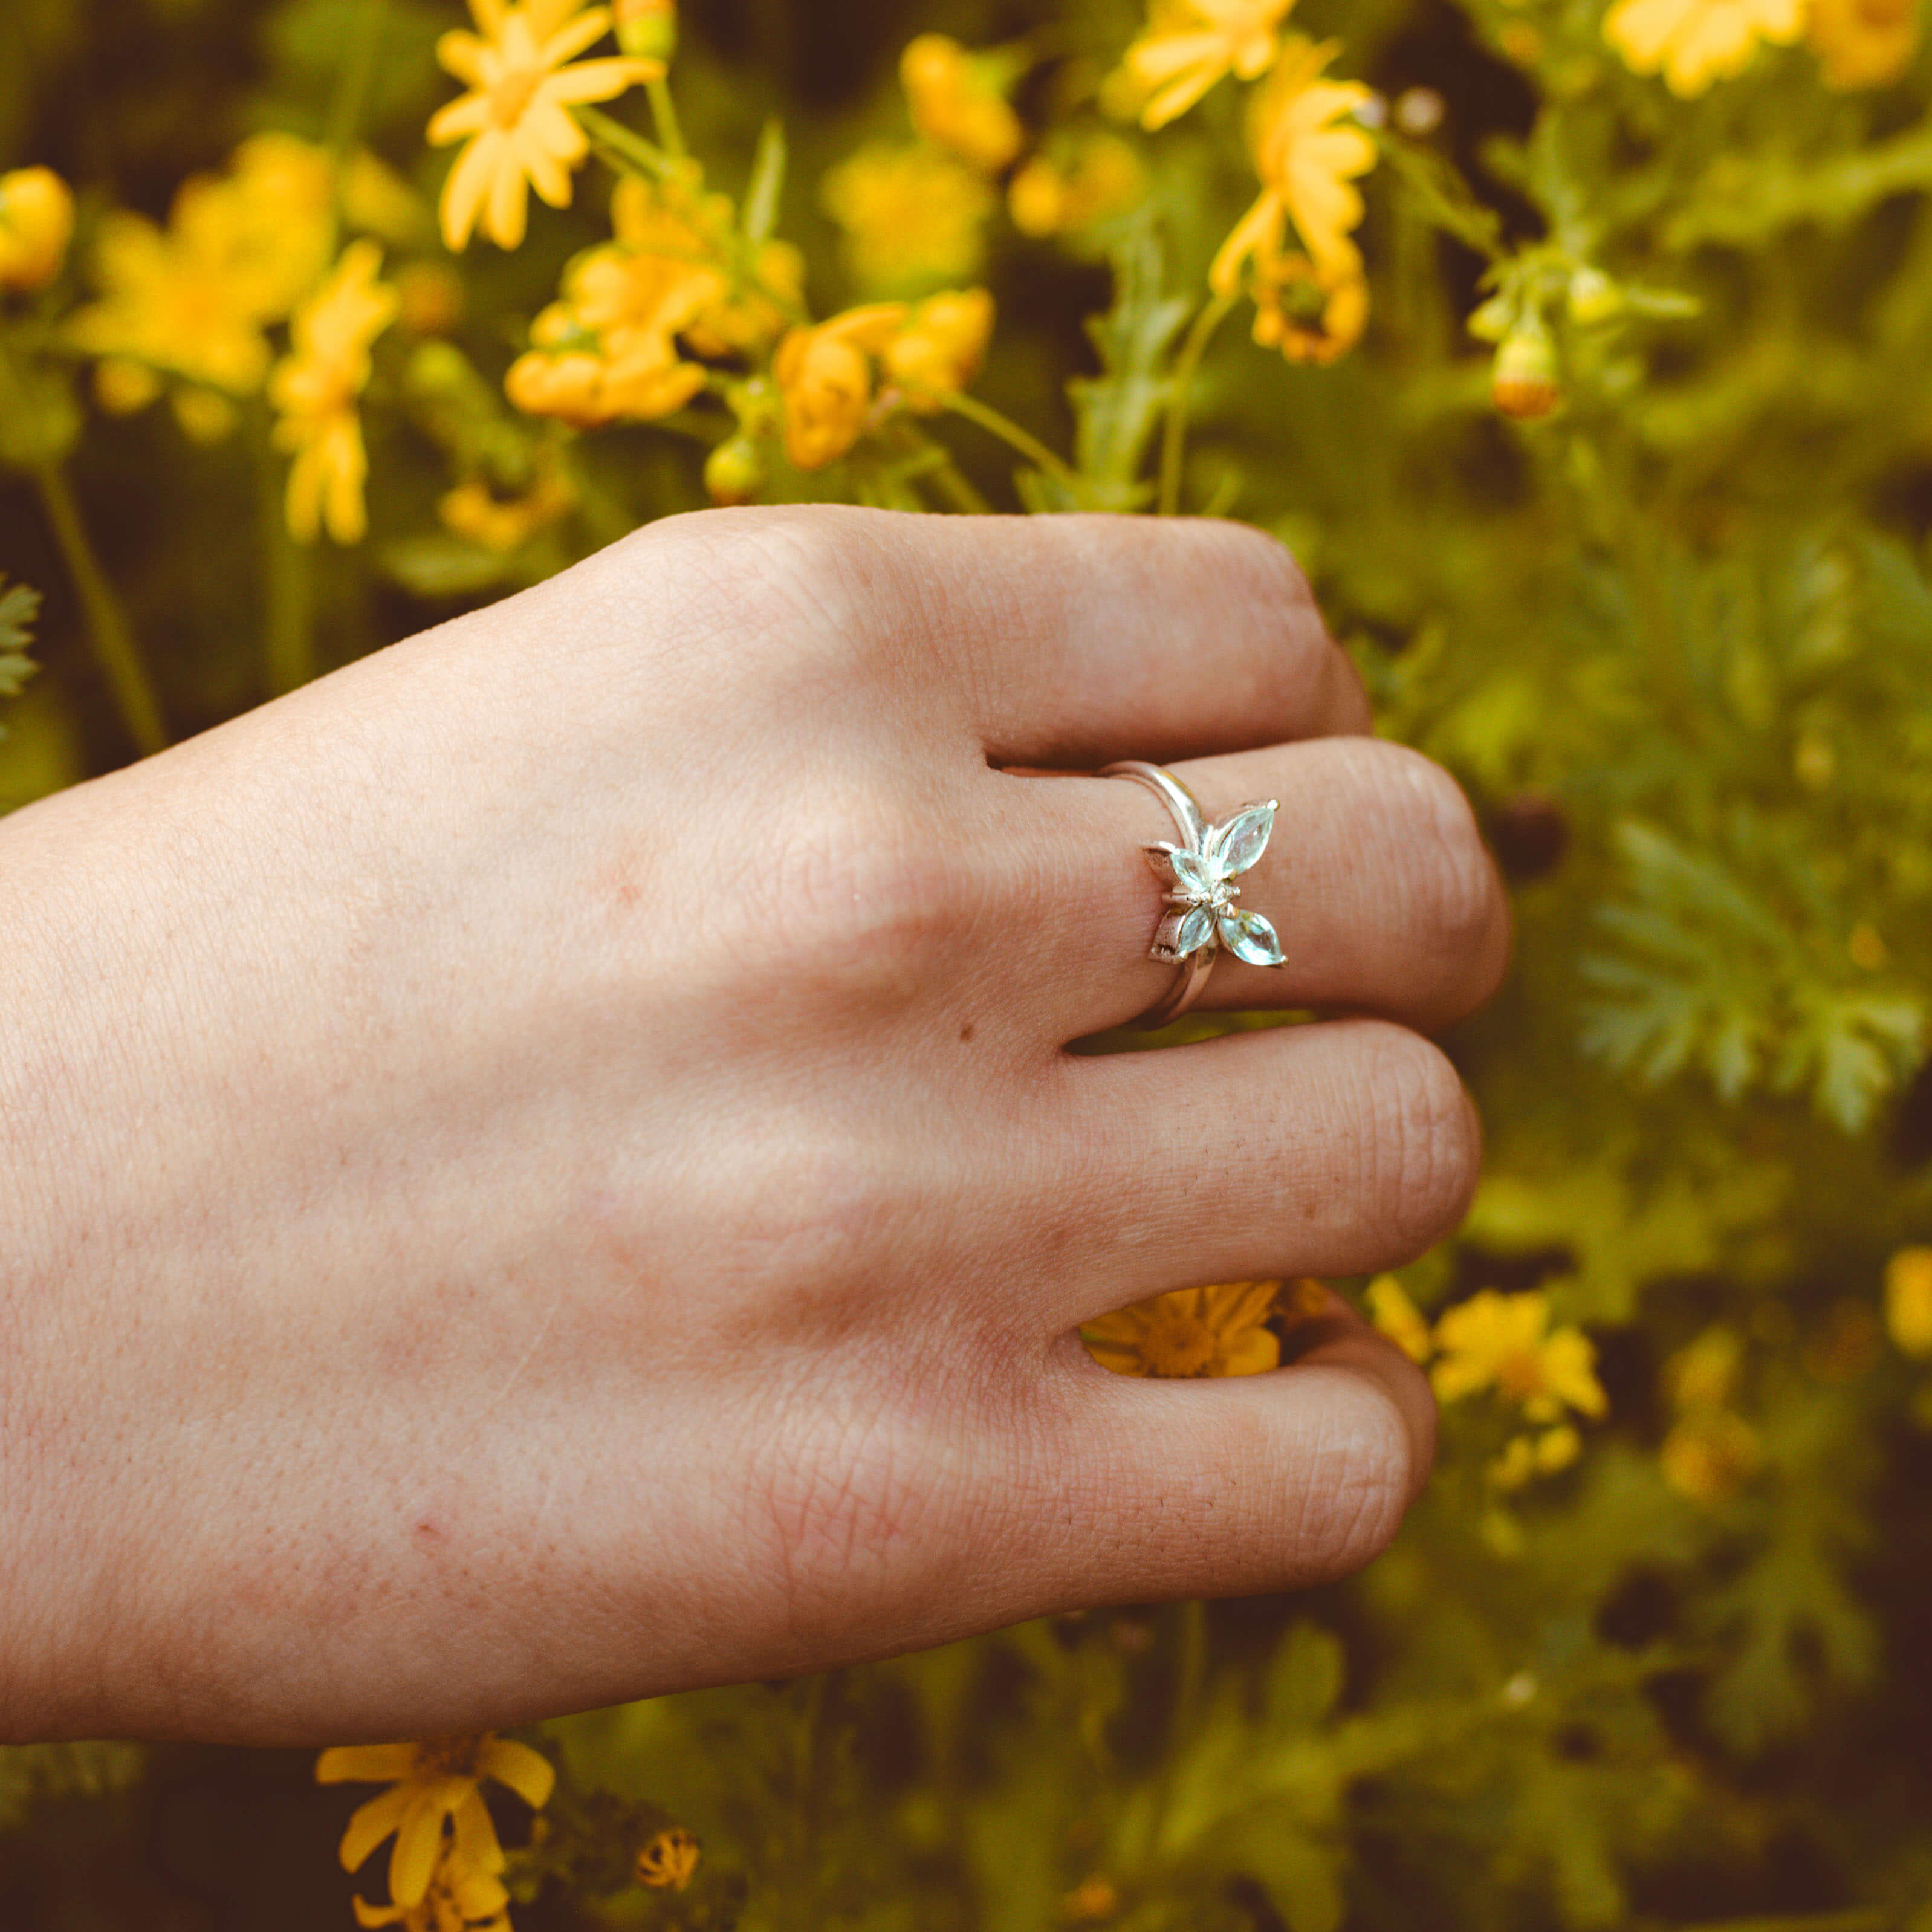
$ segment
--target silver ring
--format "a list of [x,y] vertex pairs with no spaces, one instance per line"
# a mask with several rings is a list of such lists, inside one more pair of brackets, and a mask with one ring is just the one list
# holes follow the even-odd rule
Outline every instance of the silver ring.
[[1163,767],[1137,760],[1109,764],[1098,775],[1130,779],[1155,794],[1168,807],[1183,838],[1180,844],[1161,841],[1142,846],[1150,866],[1164,886],[1166,905],[1148,956],[1178,968],[1176,980],[1167,994],[1135,1024],[1144,1029],[1162,1027],[1187,1012],[1198,1000],[1222,946],[1247,963],[1276,968],[1285,963],[1276,932],[1266,917],[1234,906],[1240,890],[1229,881],[1252,868],[1266,849],[1279,804],[1274,800],[1246,803],[1222,824],[1210,824],[1189,788]]

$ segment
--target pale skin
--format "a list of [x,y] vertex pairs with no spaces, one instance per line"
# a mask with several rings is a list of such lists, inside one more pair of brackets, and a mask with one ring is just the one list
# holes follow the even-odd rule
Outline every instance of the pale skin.
[[[1370,736],[1367,704],[1285,551],[1238,525],[1121,518],[949,519],[824,508],[713,512],[656,524],[541,587],[395,646],[152,760],[16,813],[0,837],[0,1737],[132,1736],[309,1744],[464,1732],[698,1684],[794,1675],[1078,1606],[1291,1588],[1352,1570],[1387,1544],[1430,1466],[1434,1417],[1422,1378],[1340,1304],[1318,1346],[1288,1368],[1244,1379],[1166,1382],[1114,1377],[1085,1355],[1076,1324],[1157,1291],[1219,1280],[1377,1269],[1414,1256],[1456,1226],[1477,1177],[1478,1130],[1450,1062],[1425,1038],[1487,997],[1506,962],[1506,904],[1466,802],[1436,766]],[[1145,958],[1161,898],[1139,845],[1174,835],[1160,801],[1131,783],[1002,770],[1089,770],[1121,757],[1170,763],[1214,817],[1272,796],[1280,821],[1242,896],[1281,932],[1287,966],[1216,965],[1206,1004],[1349,1016],[1150,1054],[1076,1057],[1066,1044],[1145,1010],[1172,973]]]

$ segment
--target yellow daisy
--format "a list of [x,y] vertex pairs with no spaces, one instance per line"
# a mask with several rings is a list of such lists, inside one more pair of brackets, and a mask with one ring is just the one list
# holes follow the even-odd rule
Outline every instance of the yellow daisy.
[[412,1743],[336,1748],[322,1753],[315,1772],[320,1784],[388,1782],[392,1788],[362,1805],[350,1820],[339,1850],[344,1869],[356,1871],[383,1840],[395,1834],[388,1873],[392,1904],[406,1910],[423,1904],[440,1866],[446,1874],[491,1876],[502,1869],[504,1857],[478,1786],[487,1779],[504,1784],[536,1810],[546,1804],[554,1786],[555,1772],[548,1760],[526,1746],[488,1732]]
[[270,382],[269,398],[281,416],[275,432],[278,446],[295,454],[287,488],[286,517],[290,532],[301,542],[311,542],[324,525],[336,542],[346,545],[359,542],[367,530],[363,490],[368,464],[356,404],[370,374],[370,346],[395,317],[398,300],[394,290],[377,281],[382,260],[378,245],[365,239],[346,249],[338,267],[310,301],[296,312],[292,323],[292,353],[276,367]]
[[688,1887],[700,1862],[700,1847],[696,1838],[685,1828],[673,1826],[656,1834],[638,1852],[634,1867],[638,1882],[650,1889],[682,1892]]
[[1274,63],[1280,50],[1276,31],[1294,0],[1156,0],[1144,32],[1129,47],[1124,66],[1136,92],[1148,96],[1141,114],[1143,125],[1156,130],[1184,112],[1230,74],[1243,80],[1256,80]]
[[783,399],[787,453],[795,466],[806,470],[820,469],[848,452],[866,428],[874,401],[874,373],[871,358],[885,350],[907,318],[904,304],[882,303],[849,310],[814,327],[795,328],[780,344],[772,369]]
[[1370,90],[1360,84],[1320,79],[1340,44],[1292,43],[1266,88],[1256,98],[1250,138],[1263,191],[1216,256],[1209,279],[1217,293],[1232,294],[1239,286],[1242,267],[1250,258],[1274,265],[1288,254],[1286,239],[1291,226],[1320,275],[1342,278],[1359,268],[1359,256],[1349,236],[1362,218],[1364,204],[1352,180],[1370,170],[1376,160],[1375,146],[1360,126],[1342,124],[1371,98]]
[[1256,259],[1252,289],[1256,308],[1252,338],[1260,346],[1278,348],[1288,361],[1331,364],[1354,345],[1366,329],[1370,298],[1360,258],[1352,248],[1324,269],[1299,252],[1262,255]]
[[1920,36],[1921,0],[1810,0],[1808,40],[1820,58],[1826,86],[1841,91],[1887,86],[1902,76],[1917,50]]
[[391,1927],[401,1928],[401,1932],[510,1932],[508,1891],[494,1874],[466,1868],[447,1850],[440,1861],[422,1900],[413,1906],[372,1906],[358,1897],[351,1899],[356,1922],[368,1932]]
[[826,172],[820,190],[825,210],[844,233],[846,261],[855,278],[867,292],[918,292],[932,285],[965,279],[976,273],[984,254],[983,226],[998,206],[996,193],[982,176],[951,155],[922,143],[902,146],[872,142]]
[[441,206],[442,236],[452,251],[465,248],[480,217],[484,231],[504,250],[520,246],[526,233],[528,188],[553,207],[566,207],[572,200],[572,171],[588,154],[588,140],[568,106],[609,100],[638,84],[664,77],[662,62],[621,56],[567,64],[611,29],[610,13],[602,6],[581,11],[579,0],[470,0],[478,34],[455,29],[442,36],[436,52],[442,66],[472,90],[441,109],[428,124],[428,139],[438,146],[469,136],[445,184]]
[[1586,1336],[1574,1327],[1550,1331],[1548,1299],[1538,1292],[1506,1295],[1491,1288],[1447,1311],[1436,1324],[1435,1340],[1442,1353],[1431,1376],[1437,1398],[1445,1402],[1491,1388],[1520,1405],[1527,1420],[1556,1424],[1568,1408],[1594,1418],[1606,1412],[1608,1400],[1594,1373],[1595,1348]]
[[916,304],[897,334],[885,346],[882,360],[892,382],[912,392],[908,404],[916,412],[929,412],[941,407],[944,396],[964,388],[977,370],[990,339],[994,316],[994,298],[983,288],[937,295]]
[[1267,1324],[1275,1309],[1280,1281],[1233,1282],[1177,1291],[1148,1299],[1084,1325],[1081,1333],[1090,1352],[1100,1365],[1118,1374],[1162,1378],[1218,1377],[1249,1375],[1275,1368],[1280,1361],[1280,1340]]
[[1605,20],[1604,34],[1634,71],[1646,75],[1661,72],[1670,91],[1684,98],[1701,94],[1718,79],[1735,76],[1747,65],[1761,40],[1784,45],[1796,41],[1804,30],[1805,0],[1617,0]]
[[1024,142],[1024,132],[998,82],[998,62],[974,56],[951,37],[932,32],[918,36],[904,48],[899,70],[913,123],[922,135],[983,172],[996,174],[1014,159]]

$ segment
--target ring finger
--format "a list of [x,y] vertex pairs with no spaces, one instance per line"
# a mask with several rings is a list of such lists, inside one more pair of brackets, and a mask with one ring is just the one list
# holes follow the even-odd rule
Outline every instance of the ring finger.
[[[1378,1013],[1427,1030],[1460,1019],[1493,992],[1508,959],[1510,922],[1506,899],[1466,800],[1442,769],[1403,747],[1367,738],[1328,738],[1190,762],[1172,768],[1217,824],[1251,801],[1277,801],[1274,829],[1263,855],[1239,880],[1240,910],[1265,916],[1278,935],[1285,964],[1276,969],[1246,964],[1222,947],[1208,976],[1202,1006],[1225,1010],[1306,1007]],[[1140,848],[1183,838],[1161,800],[1142,787],[1113,778],[1053,778],[1000,772],[1008,850],[1024,854],[1022,923],[1040,938],[1029,991],[1058,1040],[1129,1022],[1162,998],[1178,970],[1148,956],[1166,890]]]

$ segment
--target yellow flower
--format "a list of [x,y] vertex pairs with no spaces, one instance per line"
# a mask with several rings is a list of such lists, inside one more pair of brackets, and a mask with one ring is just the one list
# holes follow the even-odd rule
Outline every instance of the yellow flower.
[[1446,1402],[1493,1386],[1502,1396],[1520,1403],[1529,1420],[1553,1424],[1561,1420],[1565,1407],[1590,1418],[1600,1417],[1607,1411],[1607,1399],[1594,1374],[1594,1346],[1580,1330],[1570,1327],[1550,1332],[1547,1298],[1538,1292],[1504,1295],[1491,1288],[1447,1311],[1436,1324],[1435,1339],[1442,1354],[1431,1373],[1438,1399]]
[[569,205],[572,170],[588,154],[588,141],[568,106],[611,99],[637,83],[663,78],[663,63],[622,56],[567,64],[611,29],[610,14],[602,7],[580,12],[579,0],[470,0],[478,34],[455,29],[442,36],[436,52],[442,66],[472,90],[442,108],[428,124],[428,140],[437,146],[469,136],[445,184],[440,208],[443,238],[452,251],[464,248],[478,222],[500,248],[514,249],[525,238],[529,188],[553,208]]
[[1837,90],[1850,90],[1887,86],[1901,76],[1918,49],[1920,34],[1920,0],[1809,0],[1808,42],[1820,60],[1826,85]]
[[868,290],[896,293],[970,278],[978,269],[983,253],[982,227],[998,205],[994,190],[981,176],[952,157],[922,144],[908,146],[873,143],[863,147],[825,175],[820,190],[826,211],[844,232],[847,262],[856,280]]
[[1215,257],[1209,279],[1216,293],[1231,294],[1239,286],[1241,268],[1251,257],[1258,259],[1264,278],[1285,254],[1290,225],[1321,276],[1340,278],[1359,273],[1359,256],[1349,236],[1362,218],[1364,206],[1352,180],[1374,166],[1375,146],[1360,126],[1335,124],[1354,113],[1370,98],[1370,90],[1358,83],[1323,80],[1319,77],[1339,44],[1292,41],[1268,85],[1255,99],[1250,140],[1263,191]]
[[698,184],[650,183],[630,178],[619,184],[612,202],[612,223],[617,240],[633,251],[662,257],[703,291],[689,319],[677,328],[694,354],[708,357],[755,354],[775,340],[801,302],[805,274],[805,258],[793,244],[776,238],[763,245],[748,274],[735,274],[730,266],[735,216],[731,202],[723,195],[704,195]]
[[1326,364],[1337,360],[1360,340],[1367,322],[1370,296],[1360,258],[1352,248],[1324,270],[1299,252],[1260,255],[1256,260],[1252,292],[1257,306],[1252,338],[1260,346],[1279,348],[1288,361]]
[[944,396],[964,388],[979,369],[991,335],[994,316],[994,299],[986,290],[977,289],[936,295],[916,305],[898,333],[885,346],[882,359],[892,381],[910,392],[909,406],[917,412],[930,412],[942,407]]
[[1434,1349],[1428,1324],[1394,1274],[1384,1274],[1372,1280],[1366,1291],[1371,1316],[1376,1327],[1417,1364],[1425,1363]]
[[1664,1364],[1663,1380],[1674,1406],[1681,1412],[1723,1407],[1735,1391],[1742,1363],[1743,1342],[1736,1330],[1720,1324],[1708,1328]]
[[1148,187],[1146,170],[1132,147],[1115,135],[1097,132],[1082,137],[1058,157],[1045,154],[1032,158],[1015,176],[1008,190],[1009,212],[1020,232],[1036,238],[1078,232],[1113,215],[1125,213],[1143,200]]
[[482,478],[472,478],[447,493],[439,504],[439,514],[446,527],[490,550],[504,555],[519,549],[538,533],[568,514],[578,502],[577,493],[552,452],[546,451],[539,458],[531,488],[521,496],[506,499],[496,495]]
[[1081,1333],[1090,1354],[1102,1366],[1120,1375],[1166,1378],[1245,1376],[1274,1368],[1280,1360],[1280,1340],[1268,1325],[1281,1283],[1269,1281],[1234,1282],[1174,1292],[1148,1299],[1084,1325]]
[[1276,32],[1294,0],[1156,0],[1146,29],[1128,49],[1124,69],[1137,92],[1148,97],[1141,112],[1144,126],[1156,130],[1186,112],[1230,73],[1242,80],[1254,80],[1273,65],[1280,49]]
[[43,287],[58,274],[64,261],[75,220],[72,194],[60,176],[44,166],[34,166],[0,175],[0,287],[30,291]]
[[466,1867],[446,1848],[420,1902],[413,1906],[373,1906],[358,1897],[351,1899],[357,1923],[368,1932],[382,1928],[400,1927],[403,1932],[510,1932],[508,1891],[494,1873]]
[[796,467],[808,470],[820,468],[848,452],[866,428],[873,400],[872,356],[883,352],[903,323],[908,313],[903,304],[887,303],[852,310],[814,327],[794,329],[781,342],[772,371],[782,394],[787,453]]
[[1024,142],[1024,131],[999,84],[994,63],[974,56],[956,40],[939,33],[919,35],[903,51],[899,71],[914,124],[922,135],[986,173],[997,173],[1012,160]]
[[1556,1473],[1574,1463],[1582,1454],[1582,1437],[1573,1426],[1564,1423],[1534,1436],[1519,1435],[1509,1440],[1502,1454],[1487,1465],[1486,1475],[1493,1486],[1508,1491],[1521,1488],[1536,1476]]
[[1886,1325],[1895,1346],[1906,1355],[1921,1358],[1932,1354],[1932,1248],[1918,1246],[1902,1249],[1892,1256],[1886,1270]]
[[494,1874],[503,1868],[503,1856],[478,1786],[487,1779],[507,1785],[535,1810],[547,1803],[555,1780],[553,1767],[540,1754],[510,1740],[485,1733],[413,1743],[337,1748],[322,1753],[316,1768],[319,1783],[387,1782],[392,1788],[361,1806],[352,1817],[339,1849],[343,1868],[353,1873],[392,1832],[396,1838],[388,1868],[392,1904],[406,1910],[424,1903],[440,1865],[453,1878]]
[[638,1882],[651,1889],[682,1892],[688,1887],[699,1864],[701,1851],[698,1840],[687,1829],[674,1826],[656,1833],[638,1852],[634,1868]]
[[323,524],[338,544],[359,542],[367,528],[363,494],[368,464],[356,404],[370,372],[370,346],[395,317],[398,300],[394,290],[376,280],[382,262],[380,247],[367,240],[352,243],[327,282],[296,315],[292,325],[292,352],[273,371],[269,398],[282,417],[275,432],[278,446],[295,453],[287,488],[286,515],[290,531],[300,542],[312,542]]
[[1667,1485],[1688,1498],[1708,1508],[1720,1504],[1736,1492],[1760,1464],[1762,1456],[1756,1433],[1742,1418],[1723,1408],[1706,1407],[1681,1419],[1670,1432],[1660,1450],[1660,1465]]
[[1732,76],[1745,68],[1761,40],[1786,45],[1798,40],[1804,26],[1805,0],[1618,0],[1605,19],[1604,35],[1634,71],[1646,75],[1661,72],[1670,91],[1684,98],[1702,94],[1717,78]]

